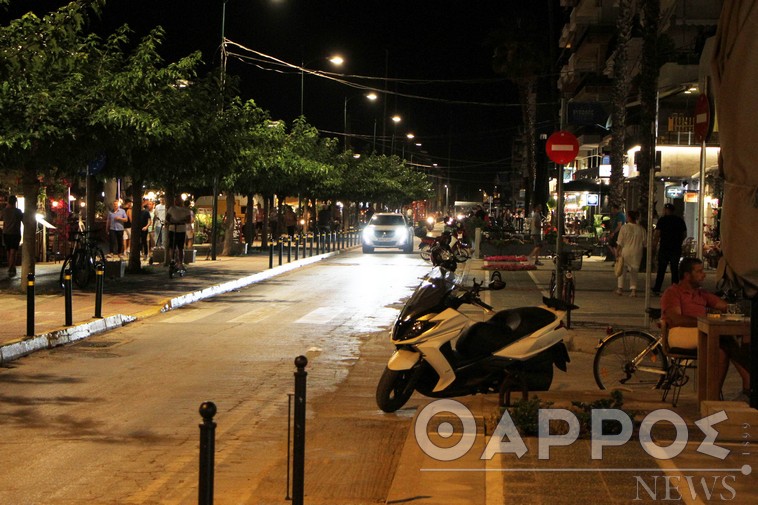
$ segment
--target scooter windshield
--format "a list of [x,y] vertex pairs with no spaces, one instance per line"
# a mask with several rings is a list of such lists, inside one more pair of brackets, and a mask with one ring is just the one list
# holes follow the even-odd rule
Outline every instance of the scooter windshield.
[[414,320],[421,316],[430,312],[438,312],[445,308],[445,300],[450,291],[455,287],[453,274],[443,269],[435,268],[430,273],[420,284],[416,289],[401,311],[398,321],[405,321]]

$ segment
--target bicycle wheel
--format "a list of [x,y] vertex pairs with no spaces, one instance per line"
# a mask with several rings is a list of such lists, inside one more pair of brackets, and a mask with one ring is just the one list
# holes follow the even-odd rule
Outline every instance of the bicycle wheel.
[[429,249],[428,248],[421,251],[419,252],[420,256],[423,260],[428,262],[431,261],[431,253]]
[[[659,340],[647,332],[633,330],[627,331],[622,330],[608,337],[599,347],[594,358],[593,370],[596,383],[600,389],[625,389],[634,390],[657,389],[665,379],[668,367],[668,363],[660,345],[655,345]],[[643,356],[647,348],[652,348]],[[640,361],[635,364],[635,359]]]
[[468,249],[460,245],[460,242],[456,242],[456,243],[452,248],[453,253],[455,258],[457,262],[462,263],[470,259],[470,253]]
[[64,280],[65,270],[73,268],[72,267],[73,255],[69,254],[64,260],[60,271],[59,280],[59,284],[61,288],[64,288]]
[[89,254],[85,253],[76,254],[72,264],[72,278],[75,284],[81,289],[86,288],[90,281],[91,273],[94,269],[94,264]]

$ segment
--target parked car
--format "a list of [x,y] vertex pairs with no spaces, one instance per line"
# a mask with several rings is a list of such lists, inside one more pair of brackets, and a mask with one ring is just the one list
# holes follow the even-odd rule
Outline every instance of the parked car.
[[365,227],[362,234],[362,248],[364,253],[372,253],[375,248],[400,248],[406,253],[411,253],[413,250],[413,228],[402,214],[394,213],[375,213]]

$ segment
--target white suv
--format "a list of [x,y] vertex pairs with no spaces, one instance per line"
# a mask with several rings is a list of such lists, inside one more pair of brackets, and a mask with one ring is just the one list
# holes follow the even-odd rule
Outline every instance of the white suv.
[[413,228],[408,223],[402,214],[394,213],[375,213],[365,227],[362,234],[362,248],[364,253],[369,253],[373,252],[374,248],[400,248],[406,253],[411,253],[413,250]]

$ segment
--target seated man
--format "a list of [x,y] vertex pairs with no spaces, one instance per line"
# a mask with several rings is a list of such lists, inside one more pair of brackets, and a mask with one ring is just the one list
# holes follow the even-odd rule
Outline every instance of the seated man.
[[[707,307],[722,311],[726,310],[727,302],[701,288],[705,275],[701,259],[687,257],[681,260],[679,268],[680,281],[667,289],[661,299],[662,316],[668,329],[668,341],[670,347],[688,349],[697,348],[698,335],[697,326],[697,318],[706,316]],[[749,376],[746,352],[741,352],[738,343],[731,337],[725,337],[721,339],[719,352],[720,384],[722,388],[727,374],[730,358],[742,379],[743,391],[737,399],[747,401],[749,388]]]

